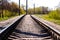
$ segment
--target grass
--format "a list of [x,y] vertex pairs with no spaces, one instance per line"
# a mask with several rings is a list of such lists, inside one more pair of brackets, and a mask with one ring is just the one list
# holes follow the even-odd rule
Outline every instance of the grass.
[[45,20],[52,22],[56,24],[60,25],[60,19],[58,19],[50,18],[49,15],[45,14],[47,15],[41,15],[35,14],[37,17],[42,18]]
[[[10,18],[17,16],[18,16],[18,13],[12,12],[7,10],[3,10],[3,16],[5,17],[1,18],[3,17],[0,17],[0,21],[7,20]],[[1,15],[0,14],[0,16],[1,16]]]
[[1,18],[0,16],[0,21],[7,20],[9,18],[7,17]]
[[1,18],[0,16],[0,21],[8,20],[9,19],[14,17],[5,17]]
[[[17,16],[19,15],[16,15],[16,16],[6,17],[2,17],[4,18],[0,17],[0,21],[9,20],[7,19],[13,18]],[[22,15],[21,13],[20,15]]]

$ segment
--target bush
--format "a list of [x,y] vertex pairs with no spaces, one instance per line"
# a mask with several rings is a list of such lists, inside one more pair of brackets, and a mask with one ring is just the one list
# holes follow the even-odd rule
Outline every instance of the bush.
[[60,13],[56,10],[55,10],[53,11],[52,11],[48,14],[49,18],[58,19],[59,21],[60,17]]

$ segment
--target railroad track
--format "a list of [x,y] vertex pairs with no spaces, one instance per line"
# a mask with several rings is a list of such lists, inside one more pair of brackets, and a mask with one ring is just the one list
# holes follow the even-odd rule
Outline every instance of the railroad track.
[[58,32],[50,28],[50,26],[48,27],[49,26],[41,22],[33,16],[28,15],[24,16],[26,15],[22,16],[18,19],[15,21],[10,25],[3,29],[0,33],[0,39],[3,40],[60,40],[60,37]]

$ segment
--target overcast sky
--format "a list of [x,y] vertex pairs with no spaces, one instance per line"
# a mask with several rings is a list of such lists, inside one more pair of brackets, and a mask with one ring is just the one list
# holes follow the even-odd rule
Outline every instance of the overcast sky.
[[[36,7],[43,6],[51,8],[54,8],[59,4],[60,0],[28,0],[28,6],[29,8],[33,8],[33,4],[35,3]],[[20,0],[21,1],[21,5],[24,4],[22,5],[26,5],[26,0]],[[17,3],[18,5],[19,0],[13,0],[12,1]]]

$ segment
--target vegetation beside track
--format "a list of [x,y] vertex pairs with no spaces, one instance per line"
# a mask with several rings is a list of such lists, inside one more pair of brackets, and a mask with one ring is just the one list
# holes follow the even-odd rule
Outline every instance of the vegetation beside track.
[[50,8],[46,7],[36,7],[35,9],[33,8],[28,10],[29,15],[30,14],[33,14],[39,17],[44,19],[55,23],[60,25],[60,8],[56,8],[55,10],[47,10]]
[[[60,25],[60,19],[59,18],[55,16],[54,18],[52,15],[53,14],[47,14],[43,15],[35,14],[37,17],[42,18],[45,20],[55,23],[59,25]],[[50,15],[51,15],[51,16],[50,17]],[[55,17],[56,17],[56,18],[55,19]]]
[[[22,6],[19,8],[19,5],[14,2],[9,3],[8,0],[7,2],[3,2],[3,4],[0,4],[0,21],[6,20],[13,17],[18,16],[19,16],[22,14],[26,13],[25,12],[25,11]],[[1,2],[2,2],[2,1],[1,0]],[[19,15],[19,14],[20,14],[20,15]]]

